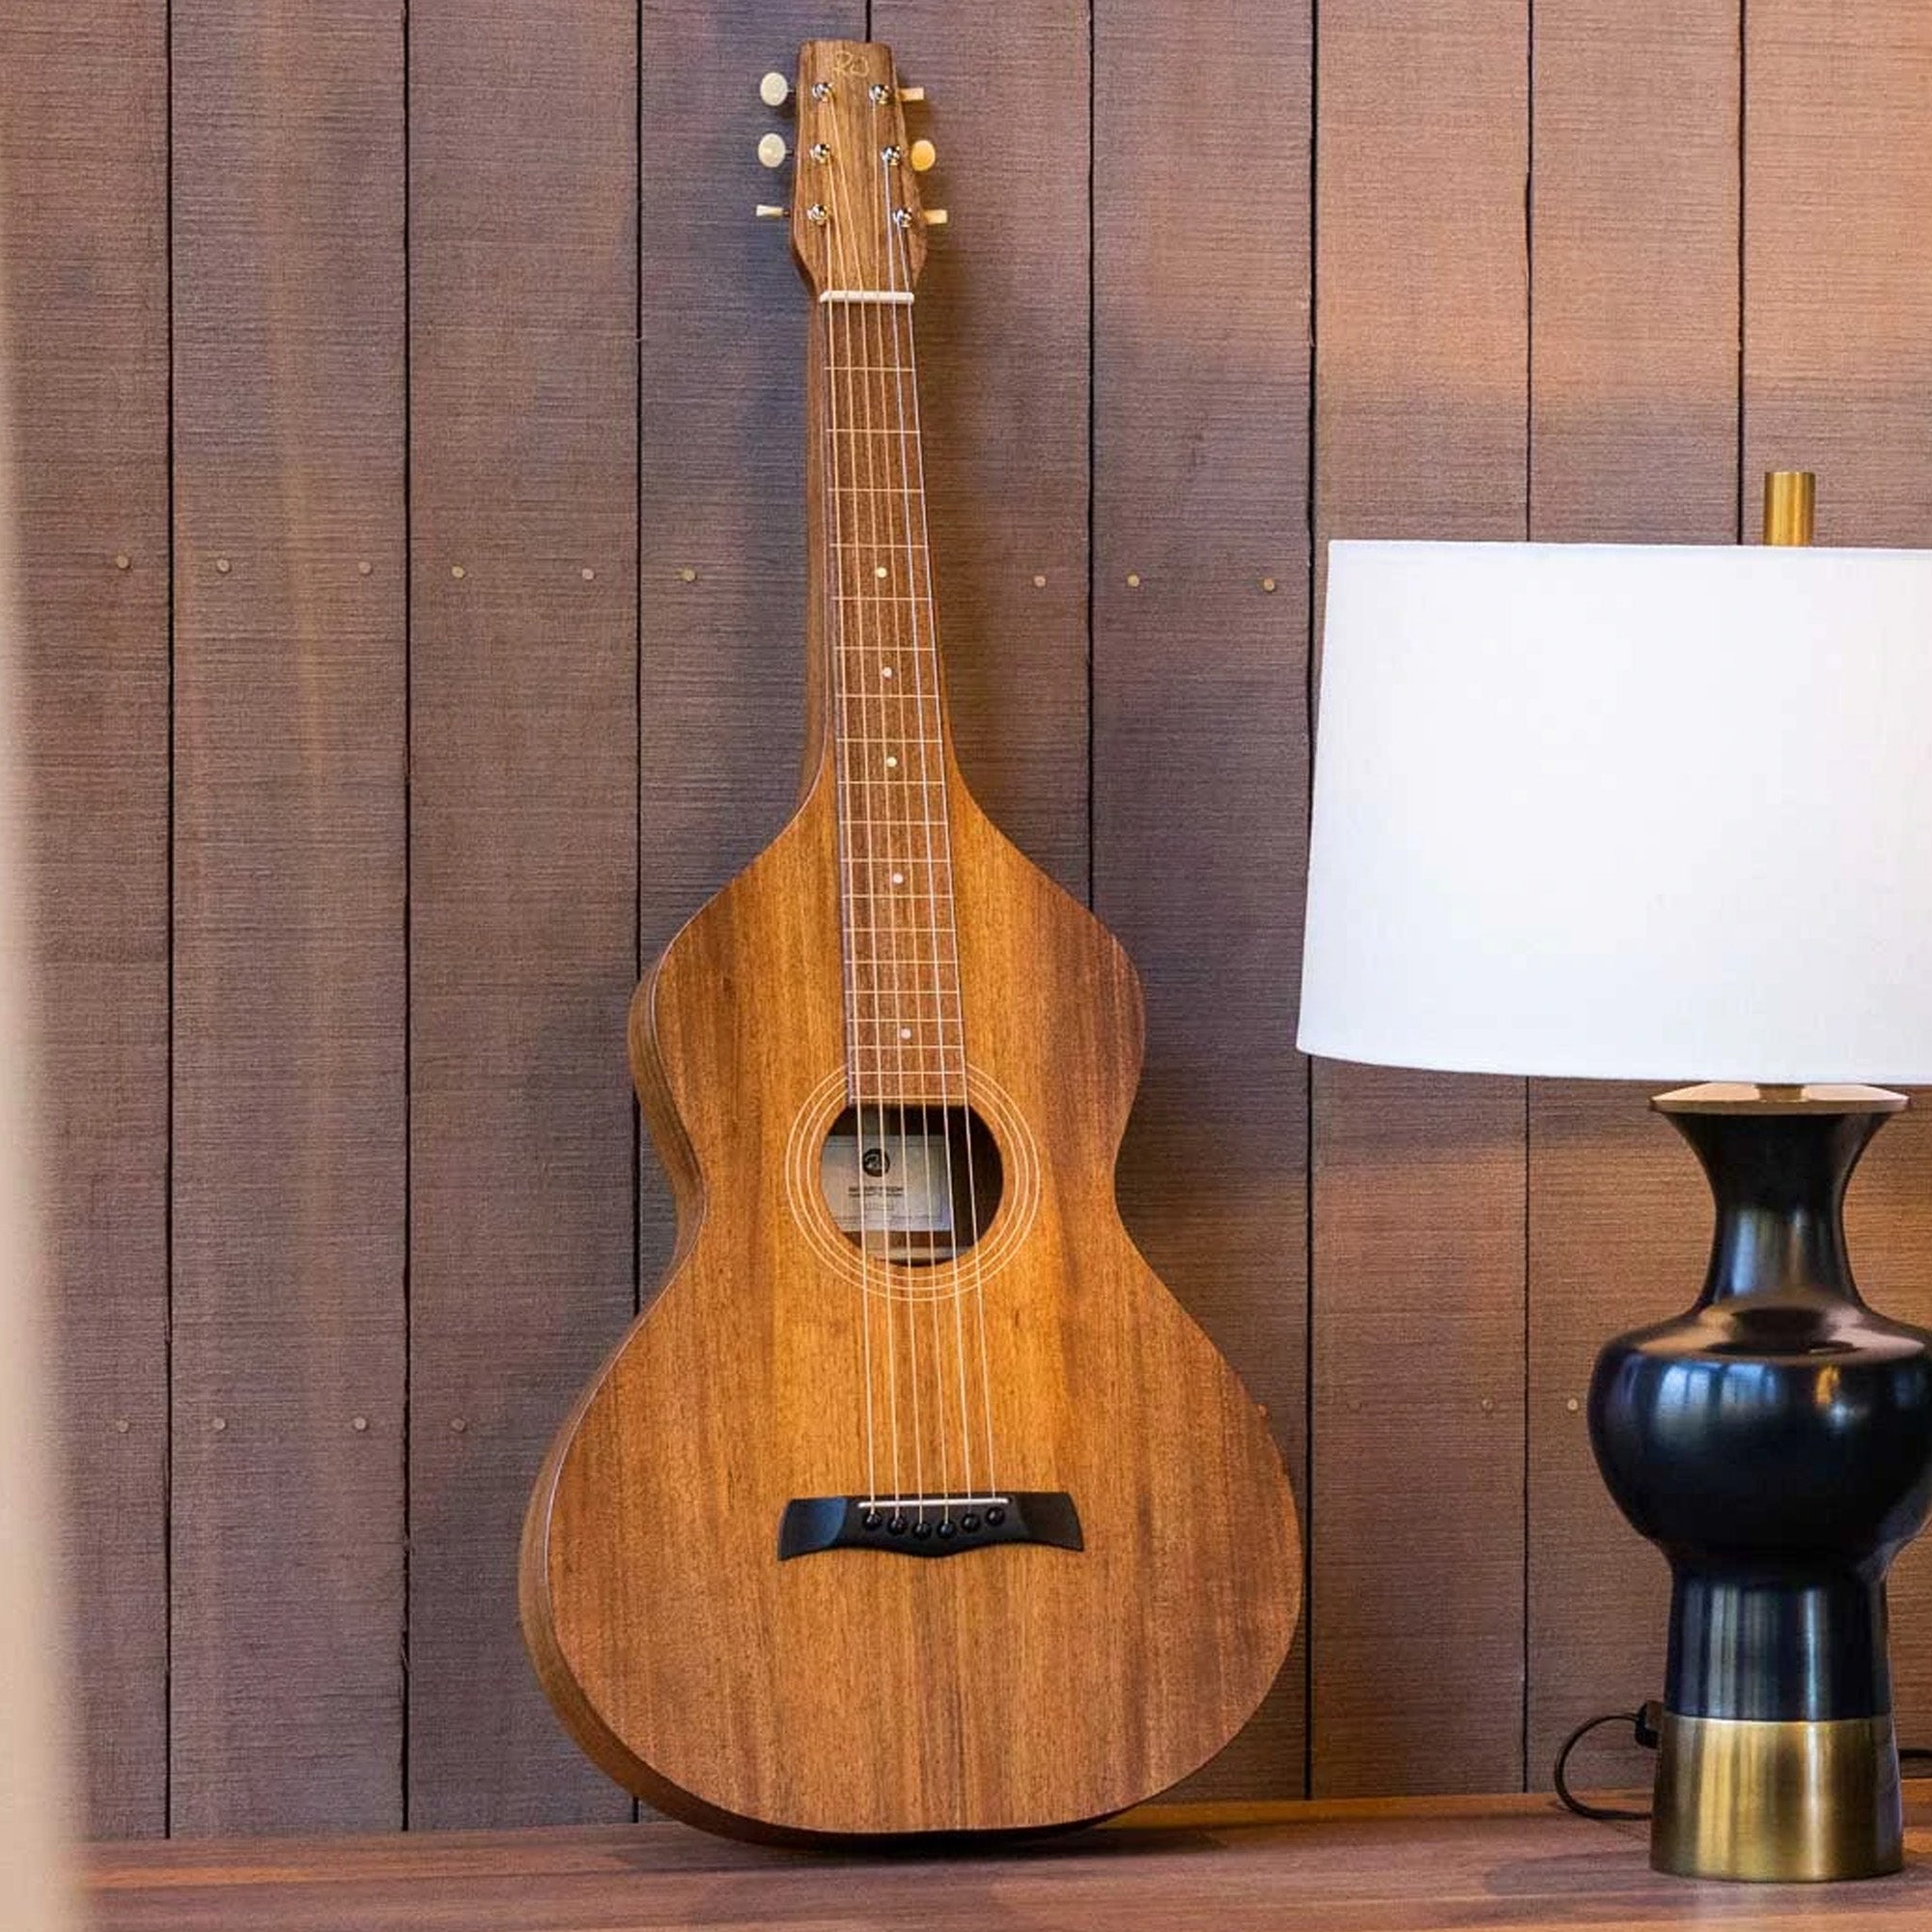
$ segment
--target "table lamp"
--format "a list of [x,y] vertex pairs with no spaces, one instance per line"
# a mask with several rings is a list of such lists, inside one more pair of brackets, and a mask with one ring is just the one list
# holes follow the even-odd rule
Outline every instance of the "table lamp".
[[1330,546],[1299,1045],[1345,1060],[1482,1073],[1701,1082],[1653,1100],[1696,1153],[1716,1199],[1716,1232],[1702,1291],[1687,1315],[1612,1340],[1598,1358],[1587,1407],[1592,1444],[1615,1502],[1669,1560],[1673,1593],[1650,1853],[1658,1869],[1700,1876],[1790,1881],[1877,1875],[1902,1863],[1902,1820],[1886,1638],[1885,1570],[1932,1507],[1932,1336],[1876,1314],[1860,1300],[1848,1264],[1840,1208],[1854,1162],[1903,1096],[1862,1082],[1932,1079],[1932,552],[1807,548],[1810,477],[1784,472],[1769,480],[1766,546],[1753,547],[1360,542]]

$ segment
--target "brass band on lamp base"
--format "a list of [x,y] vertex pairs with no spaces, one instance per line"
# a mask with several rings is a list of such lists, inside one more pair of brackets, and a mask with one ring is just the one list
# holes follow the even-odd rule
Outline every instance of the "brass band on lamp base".
[[1769,1882],[1810,1882],[1874,1877],[1898,1871],[1903,1865],[1903,1821],[1897,1758],[1890,1716],[1822,1721],[1755,1721],[1680,1716],[1666,1711],[1662,1722],[1652,1826],[1651,1863],[1660,1870],[1690,1877]]

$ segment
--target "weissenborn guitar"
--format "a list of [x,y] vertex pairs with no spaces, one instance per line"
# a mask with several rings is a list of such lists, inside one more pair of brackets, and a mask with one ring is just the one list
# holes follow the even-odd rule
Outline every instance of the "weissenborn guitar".
[[1120,1810],[1200,1766],[1253,1712],[1286,1655],[1300,1599],[1299,1527],[1275,1444],[1231,1370],[1153,1274],[1117,1218],[1112,1164],[1140,1067],[1141,999],[1117,941],[998,833],[966,792],[947,735],[927,535],[912,325],[926,234],[890,52],[882,45],[819,41],[801,49],[791,236],[811,293],[807,386],[809,752],[801,804],[773,843],[682,930],[636,993],[629,1039],[638,1091],[678,1198],[680,1236],[668,1280],[562,1427],[530,1503],[520,1571],[522,1622],[541,1680],[580,1746],[631,1792],[693,1823],[758,1836],[1002,1833],[1055,1828]]

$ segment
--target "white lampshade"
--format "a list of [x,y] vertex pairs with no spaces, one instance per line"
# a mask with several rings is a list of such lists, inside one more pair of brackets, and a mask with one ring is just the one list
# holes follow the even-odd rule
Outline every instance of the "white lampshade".
[[1305,1052],[1442,1070],[1676,1080],[1932,1082],[1932,552],[1808,548],[1336,542],[1330,547],[1300,1037]]

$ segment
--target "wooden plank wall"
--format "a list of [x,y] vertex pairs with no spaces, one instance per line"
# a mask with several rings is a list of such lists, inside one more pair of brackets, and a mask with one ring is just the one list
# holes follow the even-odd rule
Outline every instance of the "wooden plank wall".
[[[1729,541],[1752,524],[1761,467],[1817,468],[1824,542],[1932,544],[1932,25],[1911,0],[1486,0],[944,5],[942,0],[490,6],[23,0],[0,13],[0,156],[30,767],[38,792],[46,1086],[70,1475],[70,1566],[92,1828],[101,1834],[503,1824],[627,1813],[558,1736],[518,1655],[509,1582],[517,1518],[545,1436],[662,1265],[666,1198],[629,1105],[621,1016],[641,961],[778,826],[798,772],[801,303],[753,154],[757,78],[808,32],[875,33],[923,85],[951,226],[934,246],[921,338],[938,570],[963,760],[1000,821],[1122,933],[1147,978],[1150,1062],[1120,1172],[1133,1230],[1273,1412],[1309,1528],[1309,1607],[1290,1668],[1253,1725],[1192,1787],[1213,1796],[1535,1787],[1575,1720],[1656,1690],[1663,1572],[1602,1497],[1579,1403],[1600,1339],[1689,1299],[1706,1212],[1693,1165],[1633,1090],[1305,1068],[1291,1049],[1322,544],[1335,534]],[[1852,1202],[1861,1271],[1883,1306],[1932,1321],[1932,1119],[1886,1134]],[[1893,1621],[1905,1730],[1932,1725],[1932,1556],[1903,1561]]]
[[61,1362],[69,1506],[65,1554],[77,1658],[77,1731],[96,1828],[121,1835],[157,1834],[166,1824],[168,1425],[169,683],[168,56],[165,14],[143,0],[74,11],[62,0],[34,0],[0,14],[0,73],[35,72],[36,87],[0,86],[0,182],[34,185],[9,195],[0,224],[0,300],[20,500],[14,538],[26,660],[17,667],[34,817],[40,973],[60,994],[43,1002],[40,1046],[51,1274],[62,1303]]
[[171,11],[174,608],[170,1824],[182,1833],[395,1823],[400,1818],[405,1366],[405,787],[403,46],[400,17],[386,0],[348,0],[324,14],[293,0],[236,10],[216,0],[177,0]]
[[555,1391],[585,1382],[634,1311],[633,1146],[628,1072],[615,1053],[636,970],[636,14],[618,0],[574,8],[569,34],[517,0],[462,6],[419,0],[409,10],[410,530],[409,1563],[406,1815],[411,1826],[507,1825],[629,1812],[619,1796],[566,1744],[524,1666],[515,1613],[514,1558],[530,1474],[559,1418]]

